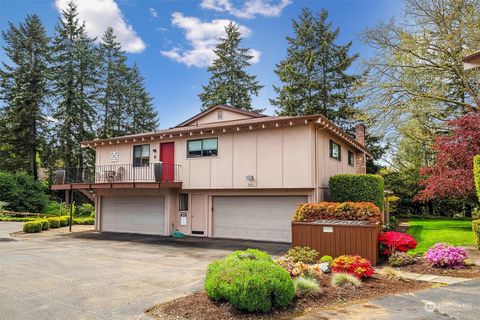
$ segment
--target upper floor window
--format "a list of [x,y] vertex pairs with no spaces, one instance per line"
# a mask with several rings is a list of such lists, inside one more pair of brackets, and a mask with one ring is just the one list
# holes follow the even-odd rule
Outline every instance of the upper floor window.
[[340,161],[341,161],[341,146],[337,143],[332,140],[329,140],[329,154],[330,158]]
[[187,157],[191,158],[194,157],[199,157],[218,156],[218,138],[208,138],[206,139],[191,140],[187,141]]
[[350,166],[354,166],[354,158],[355,160],[354,154],[353,152],[349,150],[348,153],[348,163]]
[[217,119],[221,120],[222,118],[223,120],[223,110],[218,110],[217,117]]
[[139,145],[133,146],[133,166],[136,167],[148,166],[149,165],[150,155],[150,147],[149,143],[144,145]]

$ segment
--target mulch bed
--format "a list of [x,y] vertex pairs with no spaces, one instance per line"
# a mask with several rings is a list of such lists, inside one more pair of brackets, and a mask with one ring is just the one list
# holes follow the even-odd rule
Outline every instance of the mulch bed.
[[161,319],[196,319],[200,320],[221,319],[290,319],[301,314],[308,309],[313,308],[321,308],[346,303],[352,304],[367,299],[384,297],[386,295],[409,292],[424,289],[431,288],[433,284],[419,281],[402,281],[384,278],[380,275],[364,280],[362,286],[356,289],[348,288],[339,288],[331,287],[329,283],[330,277],[325,275],[318,281],[322,284],[323,291],[315,297],[296,299],[290,308],[283,310],[277,310],[264,314],[259,314],[243,313],[233,309],[227,302],[214,302],[208,299],[206,292],[202,291],[162,304],[156,306],[147,311],[148,315],[154,318]]
[[469,278],[480,278],[480,266],[476,266],[468,267],[464,269],[453,269],[439,268],[431,267],[422,257],[417,263],[410,265],[405,266],[398,268],[402,271],[410,272],[414,273],[444,276],[454,277]]

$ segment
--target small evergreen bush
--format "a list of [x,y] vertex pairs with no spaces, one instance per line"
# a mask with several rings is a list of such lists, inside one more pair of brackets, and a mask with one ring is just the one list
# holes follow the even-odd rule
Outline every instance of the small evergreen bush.
[[73,218],[73,224],[82,225],[94,225],[94,218],[86,217],[84,218]]
[[480,249],[480,220],[473,220],[472,223],[472,228],[477,247]]
[[409,265],[415,263],[415,259],[410,255],[404,252],[398,251],[392,254],[388,259],[388,264],[393,267],[399,267]]
[[39,219],[41,220],[37,220],[40,221],[42,224],[42,230],[48,230],[50,226],[49,221],[46,219]]
[[321,257],[318,262],[320,263],[324,263],[328,262],[329,263],[333,261],[333,257],[329,255],[325,255]]
[[60,221],[60,227],[65,227],[69,225],[69,217],[67,216],[61,216],[58,218]]
[[29,221],[24,223],[23,226],[23,231],[27,233],[36,233],[41,232],[41,231],[43,227],[42,222],[38,220],[34,220],[36,221]]

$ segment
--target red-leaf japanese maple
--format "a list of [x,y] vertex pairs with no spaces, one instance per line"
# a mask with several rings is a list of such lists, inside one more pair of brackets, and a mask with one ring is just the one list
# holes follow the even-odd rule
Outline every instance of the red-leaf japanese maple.
[[420,184],[425,188],[417,195],[416,199],[422,201],[444,198],[470,199],[475,197],[475,189],[473,175],[473,156],[480,154],[480,113],[471,112],[461,117],[450,121],[448,124],[451,130],[450,134],[437,137],[433,147],[436,152],[435,160],[435,165],[421,169],[421,173],[425,178]]

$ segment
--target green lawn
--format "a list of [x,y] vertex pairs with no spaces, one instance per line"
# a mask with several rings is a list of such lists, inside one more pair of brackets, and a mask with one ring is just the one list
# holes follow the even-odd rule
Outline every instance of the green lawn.
[[410,227],[407,232],[415,237],[418,243],[418,245],[414,252],[422,253],[428,250],[429,247],[438,242],[447,242],[455,246],[464,245],[474,245],[474,239],[470,220],[436,219],[409,219]]

